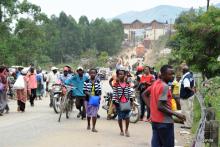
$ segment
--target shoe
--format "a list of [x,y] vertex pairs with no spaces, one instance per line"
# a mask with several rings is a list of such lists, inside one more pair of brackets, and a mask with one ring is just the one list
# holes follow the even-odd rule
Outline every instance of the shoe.
[[90,126],[87,126],[87,130],[90,130],[91,129]]
[[3,116],[3,114],[4,113],[0,112],[0,116]]
[[6,112],[4,113],[8,114],[9,112],[9,108],[8,108],[4,110],[6,110]]
[[31,107],[34,107],[34,104],[31,104]]
[[80,118],[81,114],[79,114],[81,113],[77,114],[77,118]]
[[100,116],[101,115],[97,114],[97,118],[100,118]]
[[49,107],[53,107],[53,104],[51,103],[50,102]]
[[20,112],[21,111],[19,106],[18,108],[17,106],[17,111]]

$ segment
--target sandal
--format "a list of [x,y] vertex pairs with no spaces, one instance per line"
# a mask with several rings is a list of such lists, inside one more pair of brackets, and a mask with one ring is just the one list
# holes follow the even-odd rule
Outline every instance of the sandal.
[[128,131],[126,131],[125,134],[126,137],[130,137],[130,135]]

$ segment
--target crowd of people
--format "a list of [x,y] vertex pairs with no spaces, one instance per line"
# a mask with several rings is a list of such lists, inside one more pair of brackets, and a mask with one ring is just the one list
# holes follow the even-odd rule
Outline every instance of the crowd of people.
[[[135,88],[137,93],[141,112],[140,117],[140,121],[146,121],[151,122],[153,135],[152,140],[152,147],[174,146],[174,120],[184,124],[183,128],[192,128],[193,96],[195,92],[195,83],[192,72],[190,72],[189,67],[185,65],[182,69],[183,75],[175,75],[175,72],[171,65],[165,65],[160,68],[160,73],[156,73],[152,67],[146,66],[138,66],[137,69],[135,81],[131,80],[131,76],[130,72],[122,67],[117,67],[115,72],[109,82],[109,83],[113,90],[113,104],[117,111],[119,128],[121,136],[130,136],[129,129],[129,120],[131,108],[128,106],[132,104],[131,93],[132,95],[131,88]],[[103,88],[100,83],[100,79],[97,75],[97,69],[93,68],[86,73],[82,67],[78,67],[74,73],[70,67],[66,65],[63,69],[62,74],[58,72],[58,68],[52,67],[50,73],[42,73],[42,71],[31,66],[27,68],[19,68],[12,72],[11,72],[4,66],[0,66],[0,115],[3,115],[4,112],[9,113],[9,107],[7,103],[7,92],[15,88],[18,107],[17,108],[17,112],[25,112],[26,101],[29,99],[30,105],[34,108],[34,103],[37,98],[41,100],[47,91],[50,95],[50,102],[49,106],[52,107],[52,99],[53,97],[52,86],[58,82],[65,85],[70,85],[74,87],[72,90],[72,95],[76,100],[76,107],[79,111],[78,118],[81,117],[82,119],[87,118],[87,129],[97,133],[96,124],[97,118],[99,117],[98,112]],[[13,87],[9,86],[11,81],[10,77],[14,77],[14,82]],[[123,119],[125,122],[125,130],[123,127]]]

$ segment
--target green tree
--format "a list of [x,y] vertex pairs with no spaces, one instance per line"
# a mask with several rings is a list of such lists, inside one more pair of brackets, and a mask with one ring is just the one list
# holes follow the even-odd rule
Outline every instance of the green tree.
[[173,55],[176,56],[176,60],[179,58],[180,62],[184,61],[188,64],[195,70],[201,72],[205,77],[210,78],[214,76],[219,75],[220,71],[220,64],[217,60],[220,54],[220,27],[220,9],[212,7],[211,6],[208,12],[204,12],[191,10],[180,15],[180,16],[176,21],[175,25],[177,32],[173,37],[169,44],[173,49]]

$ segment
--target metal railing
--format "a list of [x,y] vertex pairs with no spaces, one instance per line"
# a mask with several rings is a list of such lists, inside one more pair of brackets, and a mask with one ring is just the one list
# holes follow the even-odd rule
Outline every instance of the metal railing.
[[204,102],[204,98],[199,91],[198,93],[197,91],[196,96],[199,102],[201,110],[201,116],[200,120],[196,133],[196,135],[192,143],[192,147],[202,147],[204,143],[204,132],[205,128],[206,116],[205,110],[206,108]]

